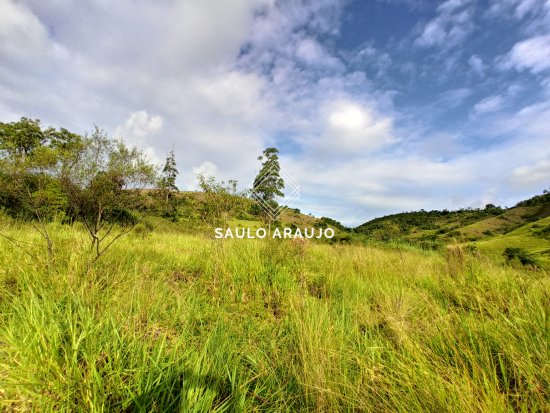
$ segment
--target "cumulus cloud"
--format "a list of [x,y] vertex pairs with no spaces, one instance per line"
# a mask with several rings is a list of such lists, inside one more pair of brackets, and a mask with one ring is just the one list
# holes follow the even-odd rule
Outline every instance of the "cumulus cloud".
[[163,122],[162,118],[159,116],[154,116],[150,115],[145,111],[139,111],[131,114],[125,123],[125,124],[117,128],[115,132],[115,137],[123,137],[132,141],[136,142],[136,144],[143,144],[149,135],[157,133],[161,130]]
[[194,174],[197,175],[203,175],[207,177],[214,177],[216,176],[218,172],[218,168],[213,162],[209,161],[204,161],[204,162],[197,166],[192,168]]
[[118,139],[122,139],[129,144],[134,145],[143,150],[153,162],[160,163],[162,158],[157,152],[151,140],[156,135],[161,131],[163,124],[163,117],[150,115],[145,111],[139,111],[131,114],[124,124],[117,127],[114,133],[114,137]]
[[395,141],[392,131],[392,119],[378,114],[371,108],[362,106],[354,101],[341,100],[327,104],[325,111],[325,129],[321,138],[310,142],[308,149],[313,152],[320,152],[329,153],[331,158],[340,155],[351,156],[364,155],[368,151],[380,148]]

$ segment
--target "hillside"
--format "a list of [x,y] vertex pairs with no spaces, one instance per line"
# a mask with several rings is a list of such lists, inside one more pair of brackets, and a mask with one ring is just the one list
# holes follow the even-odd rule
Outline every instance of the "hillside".
[[546,193],[518,203],[515,207],[506,209],[489,205],[483,209],[463,209],[455,211],[429,211],[405,212],[374,219],[359,226],[353,230],[372,239],[385,241],[398,240],[413,243],[423,247],[434,248],[445,245],[474,245],[494,256],[501,256],[506,248],[511,247],[522,248],[539,260],[543,266],[549,266],[548,253],[550,246],[548,239],[550,208],[550,194]]
[[550,268],[550,216],[531,223],[523,225],[516,229],[508,233],[491,237],[486,237],[485,239],[475,243],[476,247],[482,252],[486,253],[493,256],[501,256],[503,251],[507,248],[520,248],[526,251],[534,257],[540,264],[546,268]]

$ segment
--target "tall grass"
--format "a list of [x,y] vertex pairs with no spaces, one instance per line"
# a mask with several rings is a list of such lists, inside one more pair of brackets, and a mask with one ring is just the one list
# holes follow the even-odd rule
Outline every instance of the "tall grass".
[[26,243],[17,245],[0,238],[0,404],[5,411],[119,411],[124,412],[291,411],[427,411],[448,412],[550,411],[550,285],[547,273],[512,269],[475,256],[452,252],[445,254],[408,249],[359,246],[295,245],[287,240],[214,240],[207,237],[158,232],[145,237],[130,234],[92,267],[88,266],[86,237],[79,229],[53,224],[51,229],[56,247],[54,262],[48,262],[39,238],[28,225],[12,223],[4,226],[3,232]]

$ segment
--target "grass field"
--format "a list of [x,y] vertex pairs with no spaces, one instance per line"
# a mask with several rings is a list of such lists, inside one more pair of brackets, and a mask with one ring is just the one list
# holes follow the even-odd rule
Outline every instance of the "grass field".
[[132,234],[118,243],[94,267],[88,267],[87,238],[78,228],[56,225],[50,227],[55,243],[55,260],[48,263],[39,237],[30,225],[3,221],[3,233],[26,243],[17,246],[0,237],[0,403],[4,411],[159,412],[253,411],[460,412],[550,411],[550,281],[546,272],[515,269],[454,249],[441,253],[396,246],[297,245],[287,240],[214,240],[210,237],[157,231],[145,237]]
[[508,247],[514,247],[521,248],[532,254],[543,267],[550,268],[550,216],[532,223],[524,225],[519,228],[504,235],[492,237],[486,240],[483,240],[476,243],[480,250],[496,257],[501,255],[503,250]]
[[518,228],[525,224],[527,218],[534,215],[540,209],[536,207],[517,207],[507,211],[500,215],[482,220],[460,228],[460,233],[467,238],[487,238],[491,236],[491,234],[500,234],[509,232]]

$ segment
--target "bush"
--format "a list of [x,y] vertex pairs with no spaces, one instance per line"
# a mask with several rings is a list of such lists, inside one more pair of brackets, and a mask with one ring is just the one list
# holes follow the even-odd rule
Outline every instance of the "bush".
[[[533,234],[538,237],[548,240],[550,240],[550,226],[545,226],[547,227],[542,227],[541,229],[537,229],[533,231]],[[537,226],[537,228],[540,228],[542,226]],[[533,225],[533,228],[535,228],[535,225]]]
[[480,252],[478,252],[478,248],[476,244],[468,244],[462,248],[467,253],[472,255],[476,255]]
[[153,224],[149,221],[147,220],[143,220],[143,221],[135,226],[134,230],[137,235],[142,237],[143,238],[147,237],[148,236],[153,232],[154,228]]
[[330,245],[331,244],[351,244],[352,240],[352,236],[348,233],[339,233],[329,240]]
[[538,267],[538,263],[534,257],[528,252],[522,248],[513,247],[509,247],[504,250],[503,255],[505,258],[507,263],[511,263],[516,260],[520,262],[523,266],[527,266]]
[[436,251],[440,250],[444,247],[444,243],[441,242],[436,240],[430,240],[426,239],[419,242],[418,245],[421,249],[431,251]]
[[255,220],[255,217],[248,213],[243,211],[244,212],[239,212],[236,216],[237,219],[240,220],[249,220],[247,221]]

